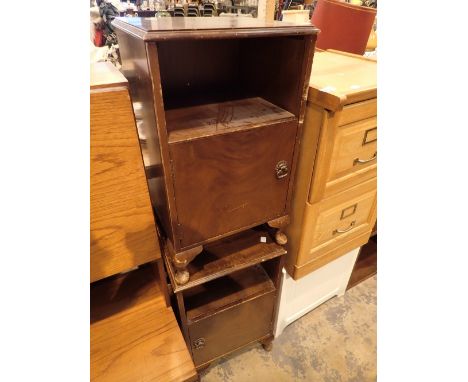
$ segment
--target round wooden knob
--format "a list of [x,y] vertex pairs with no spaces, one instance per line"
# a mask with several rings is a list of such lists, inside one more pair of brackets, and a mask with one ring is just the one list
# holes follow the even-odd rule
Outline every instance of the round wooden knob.
[[182,285],[186,284],[189,280],[190,274],[189,276],[189,272],[185,270],[177,270],[174,276],[175,280],[176,281],[178,285]]
[[285,234],[281,231],[278,230],[275,235],[275,239],[277,243],[277,244],[281,245],[285,245],[288,241],[286,234]]

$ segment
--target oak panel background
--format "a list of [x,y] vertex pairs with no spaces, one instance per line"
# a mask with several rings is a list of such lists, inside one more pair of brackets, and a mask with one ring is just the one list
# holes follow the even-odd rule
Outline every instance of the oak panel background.
[[90,186],[91,245],[90,252],[91,282],[129,269],[143,263],[160,258],[160,252],[156,234],[153,215],[138,140],[130,98],[127,87],[121,86],[106,89],[92,90],[90,96],[91,106],[90,111],[91,173]]
[[121,275],[97,282],[91,286],[90,371],[91,382],[119,382],[142,381],[177,382],[198,380],[195,368],[171,307],[166,307],[164,297],[160,290],[158,280],[150,266],[146,265],[137,270]]

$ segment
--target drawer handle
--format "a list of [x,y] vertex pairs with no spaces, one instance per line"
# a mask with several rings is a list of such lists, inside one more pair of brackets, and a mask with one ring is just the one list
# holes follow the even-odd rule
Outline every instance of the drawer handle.
[[283,178],[287,176],[289,171],[288,164],[286,161],[283,160],[278,162],[275,169],[276,171],[276,177],[279,179]]
[[333,231],[333,235],[338,234],[340,234],[348,232],[352,229],[354,228],[356,221],[353,221],[351,222],[349,227],[343,230],[336,229]]
[[193,342],[193,345],[194,349],[202,349],[205,345],[205,339],[203,338],[199,338]]
[[353,165],[362,164],[364,164],[372,161],[376,159],[377,157],[377,153],[378,152],[374,153],[373,157],[369,159],[362,159],[356,158],[353,163]]

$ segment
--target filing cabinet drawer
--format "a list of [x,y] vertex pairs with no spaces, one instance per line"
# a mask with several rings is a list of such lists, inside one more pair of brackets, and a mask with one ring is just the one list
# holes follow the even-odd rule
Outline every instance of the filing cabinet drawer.
[[312,203],[324,198],[337,194],[364,181],[376,176],[377,168],[377,120],[375,116],[361,121],[354,122],[350,124],[337,126],[332,131],[328,132],[331,143],[327,154],[319,158],[316,164],[316,171],[309,196],[309,202]]
[[369,170],[375,170],[377,161],[377,121],[375,117],[369,119],[344,126],[340,126],[337,130],[336,138],[334,144],[327,184],[331,183],[350,174],[354,173],[366,168]]
[[297,264],[302,265],[319,257],[333,249],[366,233],[370,234],[376,218],[376,178],[373,178],[344,192],[314,204],[307,204],[305,213],[303,234],[299,251]]
[[372,117],[377,116],[377,99],[372,99],[352,104],[345,106],[341,112],[340,120],[339,124],[344,125]]

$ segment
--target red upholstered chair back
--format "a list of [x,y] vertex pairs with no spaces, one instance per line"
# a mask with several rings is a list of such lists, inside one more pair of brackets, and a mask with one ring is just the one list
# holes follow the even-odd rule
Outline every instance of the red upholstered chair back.
[[321,30],[317,38],[316,47],[322,49],[333,49],[361,55],[364,54],[369,35],[376,15],[376,9],[340,2],[336,0],[318,0],[317,4],[311,19],[312,24]]

